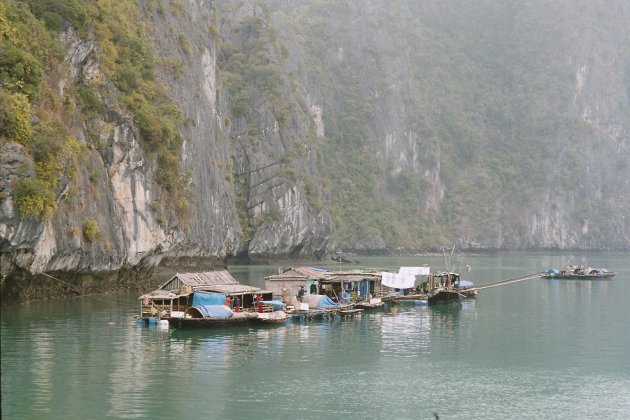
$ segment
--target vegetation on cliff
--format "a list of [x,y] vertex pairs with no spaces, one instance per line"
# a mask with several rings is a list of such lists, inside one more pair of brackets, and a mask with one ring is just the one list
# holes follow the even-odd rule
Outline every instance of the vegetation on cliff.
[[[619,1],[609,8],[579,0],[576,7],[546,2],[419,2],[411,0],[364,2],[261,0],[223,3],[221,11],[213,2],[198,2],[193,6],[212,9],[213,18],[199,31],[217,41],[216,64],[217,85],[208,90],[216,113],[219,131],[232,131],[232,143],[225,146],[221,167],[240,218],[240,241],[249,242],[262,227],[284,219],[276,202],[291,187],[305,193],[311,209],[332,213],[336,245],[348,249],[428,248],[456,241],[468,247],[599,246],[608,239],[612,248],[627,245],[630,220],[622,213],[630,206],[628,136],[630,100],[630,38],[625,19],[630,9]],[[156,52],[146,17],[171,13],[185,26],[188,4],[180,1],[92,0],[3,0],[0,11],[0,138],[23,146],[30,157],[11,193],[21,216],[48,219],[54,214],[62,188],[71,183],[90,149],[102,151],[99,137],[90,131],[92,121],[106,121],[111,113],[130,115],[140,135],[141,146],[156,168],[154,179],[168,194],[168,204],[184,213],[188,207],[190,179],[182,169],[183,126],[190,122],[174,102],[160,70],[173,76],[171,83],[186,83],[184,64],[166,51]],[[94,43],[95,74],[67,83],[70,76],[64,43],[75,33],[83,43]],[[207,47],[173,28],[171,33],[183,55],[190,57]],[[319,139],[312,128],[311,104],[321,108],[325,135]],[[322,190],[305,163],[314,150],[327,192]],[[82,232],[87,241],[99,240],[99,226],[85,218]],[[250,171],[272,167],[252,186]],[[259,194],[260,202],[250,202],[254,188],[268,182]],[[269,131],[277,131],[277,144],[271,144]],[[264,168],[248,158],[265,160]]]
[[[620,217],[629,199],[627,186],[618,183],[618,174],[609,173],[613,186],[589,181],[587,151],[600,142],[602,151],[612,152],[624,144],[584,118],[591,106],[585,103],[586,111],[576,111],[576,63],[585,67],[598,59],[596,50],[588,51],[589,59],[581,57],[580,39],[573,34],[578,30],[586,33],[604,15],[594,6],[589,11],[587,3],[569,11],[562,5],[456,1],[437,4],[402,0],[367,4],[327,0],[316,0],[292,4],[269,1],[276,24],[283,29],[284,38],[293,40],[290,52],[302,58],[303,80],[323,98],[327,143],[320,156],[321,172],[330,180],[336,240],[343,248],[358,248],[368,242],[382,243],[385,248],[402,247],[425,248],[457,240],[463,246],[488,247],[527,242],[532,222],[559,212],[568,213],[563,223],[576,236],[581,236],[588,219],[593,240],[613,225],[629,227]],[[628,105],[628,96],[622,88],[607,130],[630,123],[622,112]],[[629,52],[620,50],[618,68],[630,68]],[[626,167],[629,158],[611,155],[612,166]],[[609,206],[592,198],[605,191]],[[618,40],[627,39],[628,33],[622,29],[615,33]],[[580,208],[566,209],[565,204],[580,201]],[[624,242],[623,234],[614,240]],[[570,12],[571,17],[558,19]]]
[[[23,216],[49,218],[56,207],[55,201],[59,180],[64,176],[71,178],[76,168],[75,161],[86,145],[77,140],[76,122],[102,117],[108,107],[129,111],[140,132],[143,147],[150,157],[157,161],[156,182],[166,189],[173,199],[171,205],[180,210],[187,208],[186,186],[188,182],[180,168],[182,139],[177,127],[184,121],[181,112],[169,97],[168,90],[155,76],[156,58],[140,17],[137,1],[129,0],[120,1],[58,0],[7,0],[0,5],[0,99],[4,105],[0,113],[0,135],[7,140],[15,141],[25,146],[33,157],[33,168],[25,168],[25,172],[14,191],[15,204]],[[66,78],[60,33],[70,27],[86,39],[95,38],[98,64],[102,76],[60,89],[59,84]],[[117,89],[110,89],[109,82]]]

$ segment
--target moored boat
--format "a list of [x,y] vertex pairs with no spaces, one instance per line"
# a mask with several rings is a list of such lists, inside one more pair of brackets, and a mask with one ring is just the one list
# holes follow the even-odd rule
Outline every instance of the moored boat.
[[[176,328],[216,328],[248,326],[258,317],[258,314],[254,312],[233,312],[228,316],[224,317],[214,316],[202,315],[200,310],[200,315],[185,317],[168,318],[169,325]],[[198,310],[201,308],[190,308],[193,309]],[[227,307],[226,313],[230,310]],[[189,313],[194,311],[186,311]]]
[[609,279],[615,276],[617,272],[612,272],[605,268],[596,268],[586,267],[582,265],[576,266],[572,265],[568,265],[564,270],[558,270],[550,267],[545,273],[541,275],[542,278],[551,279],[587,280],[593,280],[602,279],[604,280]]
[[[431,290],[435,294],[434,288],[440,288],[457,293],[460,298],[474,298],[478,293],[477,289],[474,287],[474,283],[470,281],[461,279],[459,274],[451,272],[436,272],[428,276],[426,282],[422,283],[422,288],[428,291],[428,295],[427,299],[432,295]],[[436,301],[440,299],[446,299],[444,296],[440,298],[433,297],[432,300]],[[449,298],[455,300],[455,296],[454,295]]]
[[[459,292],[462,290],[462,281],[457,273],[447,272],[432,273],[427,277],[427,281],[422,286],[423,288],[428,289],[427,300],[428,304],[432,305],[435,304],[456,303],[460,302],[460,298],[466,296]],[[468,288],[468,293],[474,292],[474,289]]]
[[474,287],[474,283],[472,281],[464,280],[458,278],[454,283],[454,289],[459,292],[462,297],[469,298],[473,298],[477,296],[478,290]]
[[436,287],[430,291],[427,297],[428,304],[438,304],[459,303],[461,298],[461,294],[452,288]]
[[385,302],[380,298],[372,298],[368,300],[364,300],[355,302],[353,306],[358,309],[376,309],[381,308],[384,306]]
[[252,321],[256,324],[281,324],[286,322],[289,318],[288,314],[281,310],[277,311],[258,313],[256,318]]

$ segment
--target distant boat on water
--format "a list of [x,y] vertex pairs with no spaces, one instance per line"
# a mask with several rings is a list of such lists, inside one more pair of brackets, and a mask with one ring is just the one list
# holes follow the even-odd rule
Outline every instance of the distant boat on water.
[[551,279],[591,280],[596,279],[609,279],[615,276],[617,272],[612,272],[605,268],[596,268],[586,267],[582,265],[577,266],[573,265],[569,265],[563,270],[558,270],[550,267],[545,273],[541,275],[542,278]]

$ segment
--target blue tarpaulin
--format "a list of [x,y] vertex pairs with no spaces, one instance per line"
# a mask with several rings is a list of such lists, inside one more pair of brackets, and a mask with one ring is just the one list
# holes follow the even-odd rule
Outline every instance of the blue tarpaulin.
[[359,295],[364,297],[368,295],[370,286],[369,281],[365,280],[359,283]]
[[227,307],[223,305],[203,305],[199,306],[193,306],[200,312],[204,318],[229,318],[233,316],[232,311]]
[[262,301],[263,304],[271,305],[272,306],[274,311],[278,311],[283,309],[285,305],[282,301],[275,300],[271,300],[269,301]]
[[201,292],[197,291],[193,293],[193,299],[192,306],[194,307],[198,306],[211,305],[222,305],[225,303],[226,295],[222,293],[215,293]]
[[465,280],[461,280],[456,282],[455,281],[455,286],[462,289],[472,288],[474,285],[475,284],[471,281]]
[[319,308],[334,308],[340,306],[329,297],[327,296],[322,296],[319,300],[317,304],[318,309]]
[[550,267],[547,271],[548,274],[560,274],[559,270],[551,268]]

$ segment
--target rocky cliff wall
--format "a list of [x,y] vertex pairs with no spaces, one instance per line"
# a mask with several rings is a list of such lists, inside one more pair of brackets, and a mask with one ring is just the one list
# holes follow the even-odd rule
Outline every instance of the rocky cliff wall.
[[[627,249],[630,243],[630,226],[626,215],[630,207],[629,88],[628,20],[630,9],[622,0],[606,4],[580,1],[579,6],[541,2],[486,4],[464,2],[351,2],[300,2],[270,1],[275,25],[286,40],[292,70],[311,96],[323,99],[322,109],[332,150],[343,150],[341,159],[331,153],[322,157],[325,174],[340,188],[333,192],[333,204],[343,202],[343,212],[336,211],[336,235],[345,249],[365,250],[365,246],[388,249],[405,244],[417,249],[455,242],[462,249],[567,249],[582,248]],[[341,161],[348,165],[357,154],[376,173],[370,190],[353,179],[356,195],[343,190],[340,182],[346,174],[335,169]],[[367,202],[353,208],[347,197],[367,196],[384,204],[380,206]],[[340,233],[359,218],[365,222]],[[356,135],[356,145],[343,149]],[[362,218],[366,207],[373,216]]]
[[[76,170],[61,180],[56,190],[57,208],[50,219],[21,217],[10,193],[27,167],[35,167],[29,151],[17,143],[3,140],[1,147],[3,193],[0,220],[2,239],[2,296],[28,298],[106,290],[123,286],[138,287],[150,283],[156,268],[163,271],[182,271],[224,267],[228,257],[252,258],[309,257],[327,250],[331,228],[330,217],[324,207],[314,208],[308,197],[321,197],[314,151],[308,143],[309,133],[315,131],[312,119],[287,92],[286,99],[291,111],[289,121],[281,127],[266,103],[251,101],[258,117],[247,121],[231,115],[229,93],[220,87],[217,64],[219,37],[212,29],[218,24],[213,2],[189,1],[181,7],[140,7],[139,12],[146,23],[157,59],[156,76],[185,118],[179,129],[183,138],[181,167],[184,177],[185,203],[171,203],[173,196],[156,182],[157,160],[142,143],[143,139],[132,114],[120,105],[118,89],[99,68],[99,39],[92,33],[81,33],[68,26],[58,38],[65,55],[57,70],[60,76],[53,82],[61,98],[77,84],[88,85],[98,79],[104,112],[68,123],[66,127],[76,139],[81,150]],[[232,19],[246,19],[255,12],[255,8],[245,5]],[[305,153],[286,157],[297,143]],[[288,176],[287,167],[300,174]],[[243,226],[250,230],[249,237],[244,237]],[[94,229],[87,235],[86,226]]]

